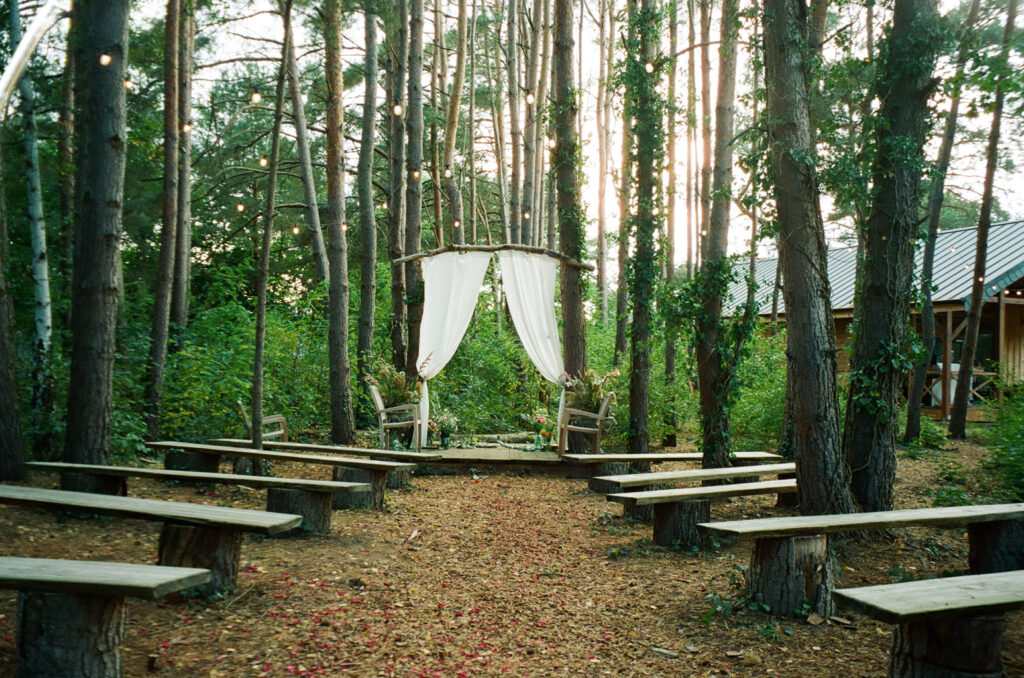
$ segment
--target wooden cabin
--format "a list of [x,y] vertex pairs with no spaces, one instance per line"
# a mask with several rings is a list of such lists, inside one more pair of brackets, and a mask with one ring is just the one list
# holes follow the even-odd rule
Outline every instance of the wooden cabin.
[[[1024,379],[1024,220],[991,225],[989,234],[985,282],[986,299],[983,307],[972,387],[973,403],[969,419],[984,419],[983,400],[998,396],[994,381],[997,377],[1009,385]],[[937,238],[933,275],[936,340],[932,354],[927,388],[923,394],[925,413],[943,419],[949,415],[955,390],[971,292],[977,228],[940,231]],[[849,372],[850,332],[854,310],[856,266],[856,248],[839,248],[828,251],[828,266],[838,346],[847,348],[838,355],[840,373]],[[757,297],[760,315],[770,318],[777,259],[762,259],[756,263]],[[735,300],[745,297],[745,281],[733,283],[730,291]],[[779,317],[784,318],[784,301],[779,293]],[[916,327],[920,326],[919,308],[911,318]],[[922,252],[918,251],[915,262],[920,275]]]

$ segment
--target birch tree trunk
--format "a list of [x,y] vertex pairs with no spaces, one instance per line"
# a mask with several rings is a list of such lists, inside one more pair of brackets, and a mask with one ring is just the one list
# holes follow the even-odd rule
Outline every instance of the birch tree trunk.
[[175,253],[170,320],[179,332],[187,326],[189,305],[192,237],[191,210],[191,152],[192,148],[191,133],[185,131],[184,123],[191,125],[192,109],[192,83],[194,67],[195,15],[194,0],[181,0],[180,26],[178,116],[182,126],[179,148]]
[[465,235],[461,191],[454,172],[454,152],[457,139],[458,125],[465,75],[467,43],[467,11],[466,0],[458,0],[456,65],[448,103],[445,130],[444,155],[444,168],[445,186],[449,203],[449,215],[452,225],[452,241],[456,244],[465,245]]
[[704,254],[705,240],[710,230],[709,224],[711,209],[712,137],[711,80],[710,50],[711,6],[712,0],[699,0],[701,55],[701,115],[702,155],[700,175],[700,230],[697,240],[700,252],[699,261],[703,262],[708,259]]
[[[359,390],[367,401],[369,396],[365,381],[372,371],[374,316],[376,301],[376,260],[377,248],[375,214],[372,178],[376,120],[377,62],[376,21],[372,0],[365,0],[364,7],[364,80],[365,84],[362,119],[362,131],[357,178],[362,252],[360,256],[360,299],[357,342],[357,381]],[[357,421],[362,419],[363,409],[360,405],[357,411]]]
[[[64,462],[109,464],[111,410],[119,286],[121,222],[127,138],[124,78],[128,55],[128,24],[129,0],[77,0],[73,18],[77,120],[75,155],[77,159],[74,261],[72,296],[72,342]],[[61,488],[81,491],[102,490],[107,483],[82,475],[67,474]],[[109,66],[100,64],[101,53],[110,56]]]
[[167,0],[165,19],[164,64],[164,98],[163,197],[160,248],[155,286],[146,392],[146,418],[148,440],[157,440],[160,435],[163,378],[167,351],[171,298],[175,266],[176,242],[178,223],[178,172],[180,119],[178,115],[179,95],[179,55],[180,0]]
[[431,185],[434,233],[437,248],[443,246],[444,239],[441,179],[441,151],[438,122],[441,112],[441,93],[444,89],[444,78],[446,70],[446,41],[444,33],[444,22],[440,7],[441,0],[434,0],[434,44],[431,65],[431,106],[432,112],[430,130],[431,172]]
[[[522,243],[521,224],[521,149],[523,141],[519,117],[519,74],[517,62],[518,12],[518,0],[508,0],[507,41],[506,53],[508,88],[508,103],[510,115],[511,150],[511,165],[509,194],[510,235],[512,243]],[[571,53],[567,58],[571,67]],[[573,42],[570,34],[569,43]]]
[[949,433],[952,437],[963,440],[966,436],[966,419],[983,304],[986,297],[1001,292],[996,286],[987,286],[985,282],[988,236],[991,222],[994,176],[997,167],[1002,115],[1004,106],[1006,74],[1009,70],[1009,56],[1014,34],[1017,0],[1008,0],[1007,16],[998,64],[996,68],[995,96],[992,121],[987,143],[985,176],[978,225],[971,299],[968,315],[964,343],[961,351],[960,368],[953,405],[950,415]]
[[25,478],[24,450],[19,411],[19,398],[17,378],[15,367],[17,356],[14,338],[13,302],[6,276],[6,265],[8,254],[6,195],[3,168],[0,164],[0,481],[16,481]]
[[920,290],[922,301],[920,318],[922,326],[921,338],[926,350],[925,360],[914,369],[908,404],[904,442],[912,442],[920,436],[920,421],[922,405],[922,395],[926,390],[927,373],[930,366],[935,344],[935,319],[932,298],[932,283],[934,264],[935,245],[944,197],[945,181],[950,162],[953,143],[955,138],[961,94],[961,83],[968,56],[967,38],[977,20],[980,8],[980,0],[972,0],[962,31],[960,47],[958,53],[949,110],[947,114],[941,143],[932,177],[926,210],[928,225],[922,261],[921,285]]
[[326,0],[324,10],[326,101],[327,211],[328,256],[330,265],[329,288],[329,373],[332,429],[331,441],[338,444],[353,444],[355,431],[350,380],[348,316],[349,294],[346,230],[345,175],[343,148],[343,72],[341,60],[342,0]]
[[390,333],[392,348],[392,362],[397,370],[405,370],[407,361],[407,347],[404,333],[407,314],[405,269],[402,263],[393,263],[405,255],[405,175],[406,167],[405,114],[407,107],[407,98],[405,93],[409,46],[408,11],[407,0],[397,0],[395,7],[396,23],[391,44],[391,69],[388,86],[390,109],[388,113],[391,152],[390,157],[388,202],[389,256],[391,262],[391,318]]
[[913,298],[914,243],[919,222],[919,186],[922,169],[920,156],[927,129],[927,100],[935,85],[932,75],[938,38],[938,19],[935,0],[897,0],[887,46],[888,53],[879,73],[876,86],[881,102],[877,150],[872,169],[871,207],[864,229],[863,275],[858,285],[860,313],[851,361],[851,378],[843,437],[843,452],[852,471],[851,487],[855,498],[864,512],[892,509],[898,400],[905,374],[907,322]]
[[[423,0],[410,0],[409,34],[410,38],[408,69],[408,110],[407,127],[408,143],[406,199],[406,221],[405,242],[407,255],[417,252],[421,249],[422,229],[423,102],[422,97],[423,46]],[[419,335],[423,306],[423,283],[419,262],[412,261],[405,264],[405,270],[408,300],[408,333],[406,374],[410,378],[417,374],[417,362],[419,347]]]

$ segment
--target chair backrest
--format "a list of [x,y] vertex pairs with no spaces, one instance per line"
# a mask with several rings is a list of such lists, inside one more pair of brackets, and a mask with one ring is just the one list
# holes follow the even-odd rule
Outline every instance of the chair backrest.
[[246,410],[241,400],[236,401],[243,420],[247,434],[247,435],[251,435],[251,423],[248,412]]
[[369,386],[370,392],[376,409],[379,416],[383,415],[385,408],[381,394],[377,386],[371,383]]
[[614,396],[614,392],[610,392],[605,395],[603,400],[597,413],[598,418],[603,418],[607,416],[610,406],[611,401]]

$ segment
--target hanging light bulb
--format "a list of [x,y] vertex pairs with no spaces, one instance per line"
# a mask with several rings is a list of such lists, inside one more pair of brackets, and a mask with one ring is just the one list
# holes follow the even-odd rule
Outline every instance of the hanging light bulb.
[[654,70],[655,68],[652,62],[647,62],[644,67],[646,73],[651,74]]
[[347,232],[348,226],[347,221],[342,223],[342,232]]
[[106,53],[102,53],[99,57],[99,61],[100,65],[105,67],[110,65],[113,59],[111,55]]
[[131,79],[126,77],[124,80],[124,85],[125,89],[130,90],[134,88],[134,84],[132,80]]
[[533,105],[535,101],[535,97],[531,89],[526,90],[525,100],[528,105]]
[[547,145],[549,149],[554,150],[556,145],[556,143],[555,139],[551,137],[547,137]]
[[530,212],[528,211],[524,211],[523,214],[523,219],[525,220],[529,220],[530,218]]
[[251,103],[255,104],[259,104],[262,100],[262,96],[257,88],[254,87],[252,91],[250,99]]
[[393,115],[397,116],[401,116],[404,110],[400,102],[395,101],[392,107],[392,111]]
[[269,161],[267,157],[265,156],[261,156],[258,162],[261,167],[265,167],[268,165]]
[[419,180],[420,178],[420,170],[418,169],[413,169],[411,172],[411,178],[414,180]]
[[449,179],[452,175],[452,171],[450,167],[451,166],[446,165],[444,171],[444,177]]
[[461,221],[457,219],[456,218],[453,222],[453,228],[458,230],[461,226]]
[[246,208],[244,204],[240,202],[236,204],[236,210],[240,213],[244,212]]
[[386,200],[382,202],[381,207],[384,210],[388,210],[388,208],[389,206],[387,201]]
[[191,121],[186,121],[182,126],[182,132],[186,133],[186,134],[191,132],[192,128],[192,126]]
[[292,229],[292,231],[294,235],[298,235],[300,231],[300,229],[298,225],[294,225]]

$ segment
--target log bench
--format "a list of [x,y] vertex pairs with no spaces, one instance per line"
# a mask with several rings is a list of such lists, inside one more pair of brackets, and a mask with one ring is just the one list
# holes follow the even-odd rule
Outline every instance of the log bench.
[[374,509],[382,509],[388,474],[395,471],[410,471],[416,466],[412,463],[347,457],[302,454],[223,445],[215,445],[174,441],[158,441],[145,443],[152,449],[168,450],[164,463],[167,468],[215,472],[219,469],[220,457],[246,457],[271,461],[294,462],[333,466],[333,479],[337,481],[370,483],[371,488],[368,495],[356,495],[348,493],[335,494],[333,506],[340,509],[370,506]]
[[[367,456],[373,459],[417,463],[423,463],[439,459],[441,454],[412,451],[398,451],[337,445],[324,445],[296,442],[264,441],[262,446],[266,449],[288,452],[305,452],[319,454],[339,454],[349,456]],[[410,471],[392,471],[387,478],[387,487],[395,489],[405,487],[410,481]],[[227,445],[247,447],[251,445],[251,440],[232,438],[221,438],[208,441],[212,444]]]
[[766,475],[791,474],[795,473],[795,463],[788,462],[777,464],[762,464],[721,468],[691,469],[658,472],[625,474],[592,477],[589,484],[591,489],[600,493],[604,487],[611,487],[615,490],[632,491],[642,491],[653,486],[679,482],[701,482],[707,480],[720,480],[755,477]]
[[98,494],[7,485],[0,485],[0,503],[64,512],[83,513],[144,520],[161,521],[163,525],[159,541],[159,565],[205,568],[211,570],[210,595],[233,589],[237,579],[242,533],[247,532],[270,536],[291,530],[301,525],[302,516],[296,515]]
[[628,505],[654,505],[653,542],[664,547],[677,544],[685,548],[705,546],[707,540],[706,534],[697,529],[697,524],[708,518],[711,500],[754,495],[796,492],[796,479],[775,480],[704,487],[693,487],[610,494],[606,496],[608,500]]
[[975,574],[1024,569],[1024,503],[943,507],[861,513],[768,518],[699,524],[699,528],[710,534],[754,538],[752,556],[746,575],[747,595],[755,601],[768,606],[776,616],[789,616],[806,604],[815,612],[824,617],[832,616],[834,609],[831,595],[834,588],[828,538],[829,533],[899,528],[917,526],[967,528],[969,539],[969,569]]
[[882,622],[898,625],[893,637],[888,674],[889,678],[995,678],[1007,675],[1001,662],[1005,633],[1005,612],[1024,606],[1024,570],[1011,571],[836,590],[834,594],[839,603]]
[[125,618],[124,598],[129,597],[156,600],[170,594],[200,586],[211,581],[211,572],[205,569],[155,566],[125,563],[6,557],[0,557],[0,588],[19,591],[17,630],[17,677],[70,676],[85,678],[118,678],[123,675],[121,650]]
[[300,514],[304,520],[296,530],[321,534],[329,534],[334,494],[345,493],[368,493],[371,487],[366,483],[284,478],[135,467],[62,463],[56,462],[27,462],[26,466],[33,470],[124,478],[137,477],[175,481],[238,485],[267,489],[266,510],[271,512]]

